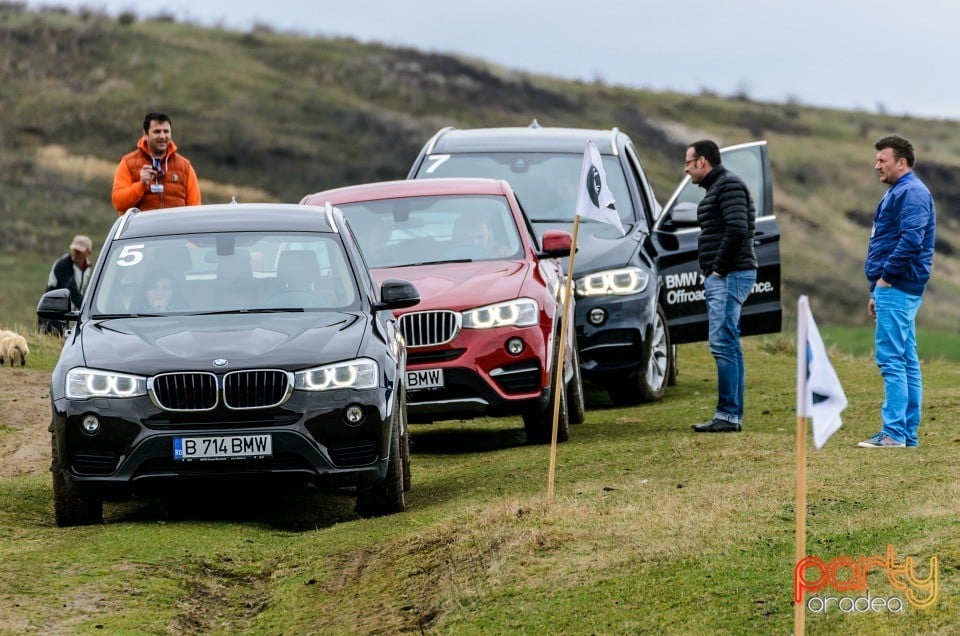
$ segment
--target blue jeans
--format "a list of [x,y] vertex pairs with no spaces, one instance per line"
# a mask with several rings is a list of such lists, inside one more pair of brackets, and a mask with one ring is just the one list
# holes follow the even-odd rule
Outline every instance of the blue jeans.
[[745,370],[740,338],[740,317],[743,304],[749,295],[756,279],[757,271],[751,270],[732,271],[722,277],[712,273],[704,282],[709,325],[709,348],[716,362],[718,378],[718,401],[714,418],[738,424],[742,423],[744,402]]
[[921,296],[909,294],[892,287],[882,287],[876,286],[872,294],[876,311],[875,358],[884,381],[885,399],[881,410],[882,432],[898,442],[913,446],[918,444],[917,432],[921,418],[922,380],[917,348],[915,318],[921,303]]

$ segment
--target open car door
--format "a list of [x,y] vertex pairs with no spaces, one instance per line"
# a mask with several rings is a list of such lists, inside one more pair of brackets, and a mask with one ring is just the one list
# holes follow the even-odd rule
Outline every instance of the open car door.
[[[688,174],[667,203],[655,226],[653,238],[657,245],[662,295],[661,302],[665,311],[672,344],[708,340],[707,312],[703,284],[697,256],[697,244],[700,232],[697,222],[697,207],[704,195],[704,190],[692,182]],[[741,319],[741,334],[746,335],[780,332],[782,319],[779,232],[774,214],[772,178],[766,141],[758,141],[721,149],[722,163],[746,182],[756,209],[756,228],[754,244],[759,266],[756,283],[743,308]]]

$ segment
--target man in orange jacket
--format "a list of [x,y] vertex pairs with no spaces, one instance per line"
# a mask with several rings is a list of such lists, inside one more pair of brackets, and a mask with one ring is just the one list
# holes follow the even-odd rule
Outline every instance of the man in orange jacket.
[[200,205],[201,197],[197,176],[189,160],[177,153],[177,147],[171,137],[171,120],[166,114],[153,112],[146,115],[143,124],[144,135],[139,140],[137,149],[123,156],[115,172],[112,194],[112,202],[119,215],[123,215],[131,206],[146,210],[189,205]]

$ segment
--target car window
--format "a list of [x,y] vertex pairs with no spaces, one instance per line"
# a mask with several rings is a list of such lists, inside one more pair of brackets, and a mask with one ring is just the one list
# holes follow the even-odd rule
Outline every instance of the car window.
[[[756,209],[757,218],[773,213],[764,209],[765,199],[763,195],[764,187],[762,169],[762,146],[752,146],[738,149],[732,152],[725,152],[722,157],[723,164],[726,168],[739,176],[745,183],[749,190]],[[687,178],[675,202],[675,207],[685,204],[684,208],[688,209],[691,203],[694,210],[705,194],[704,190]]]
[[[531,221],[573,221],[583,160],[583,154],[519,153],[466,153],[447,155],[431,155],[422,163],[416,178],[465,177],[480,177],[502,179],[509,182]],[[636,223],[634,209],[619,159],[611,155],[601,155],[609,187],[615,199],[615,207],[625,228]]]
[[337,234],[285,233],[259,233],[214,233],[128,239],[113,241],[103,262],[104,271],[96,287],[91,305],[93,314],[159,314],[290,308],[309,310],[349,308],[358,302],[358,290],[343,246]]
[[522,257],[522,245],[514,217],[505,198],[500,196],[465,196],[409,197],[338,205],[355,233],[365,260],[371,268],[385,268],[432,262],[467,260],[498,260]]

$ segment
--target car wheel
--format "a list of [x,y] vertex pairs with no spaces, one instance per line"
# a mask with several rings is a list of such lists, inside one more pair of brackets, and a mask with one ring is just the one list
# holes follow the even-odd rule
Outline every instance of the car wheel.
[[400,435],[400,399],[397,399],[391,432],[389,457],[386,475],[382,481],[371,486],[359,487],[357,492],[356,511],[363,517],[373,517],[387,515],[403,511],[405,507],[403,463]]
[[58,527],[64,527],[97,524],[103,523],[103,505],[101,501],[92,498],[79,496],[69,487],[64,476],[59,460],[55,436],[51,435],[52,455],[51,471],[52,477],[55,521]]
[[673,348],[670,344],[664,311],[658,304],[651,330],[651,335],[644,344],[644,361],[640,368],[629,375],[624,381],[611,383],[607,387],[608,394],[615,405],[622,406],[657,401],[663,398],[668,381],[669,371],[673,364]]
[[400,398],[401,402],[400,407],[401,421],[400,449],[402,464],[403,488],[403,492],[409,492],[411,488],[410,449],[410,440],[409,423],[407,417],[406,390],[402,387]]
[[[523,415],[524,426],[528,443],[550,443],[552,438],[554,403],[551,395],[550,399],[544,400],[538,400],[537,405]],[[569,436],[569,414],[567,406],[566,391],[563,381],[560,385],[561,394],[559,398],[559,407],[557,427],[557,443],[568,441]],[[550,377],[551,394],[555,384],[556,374],[560,372],[559,357],[555,355],[554,360],[553,372]]]
[[576,344],[574,342],[572,361],[573,375],[566,387],[567,405],[570,424],[582,424],[585,420],[585,400],[580,366],[579,353]]

